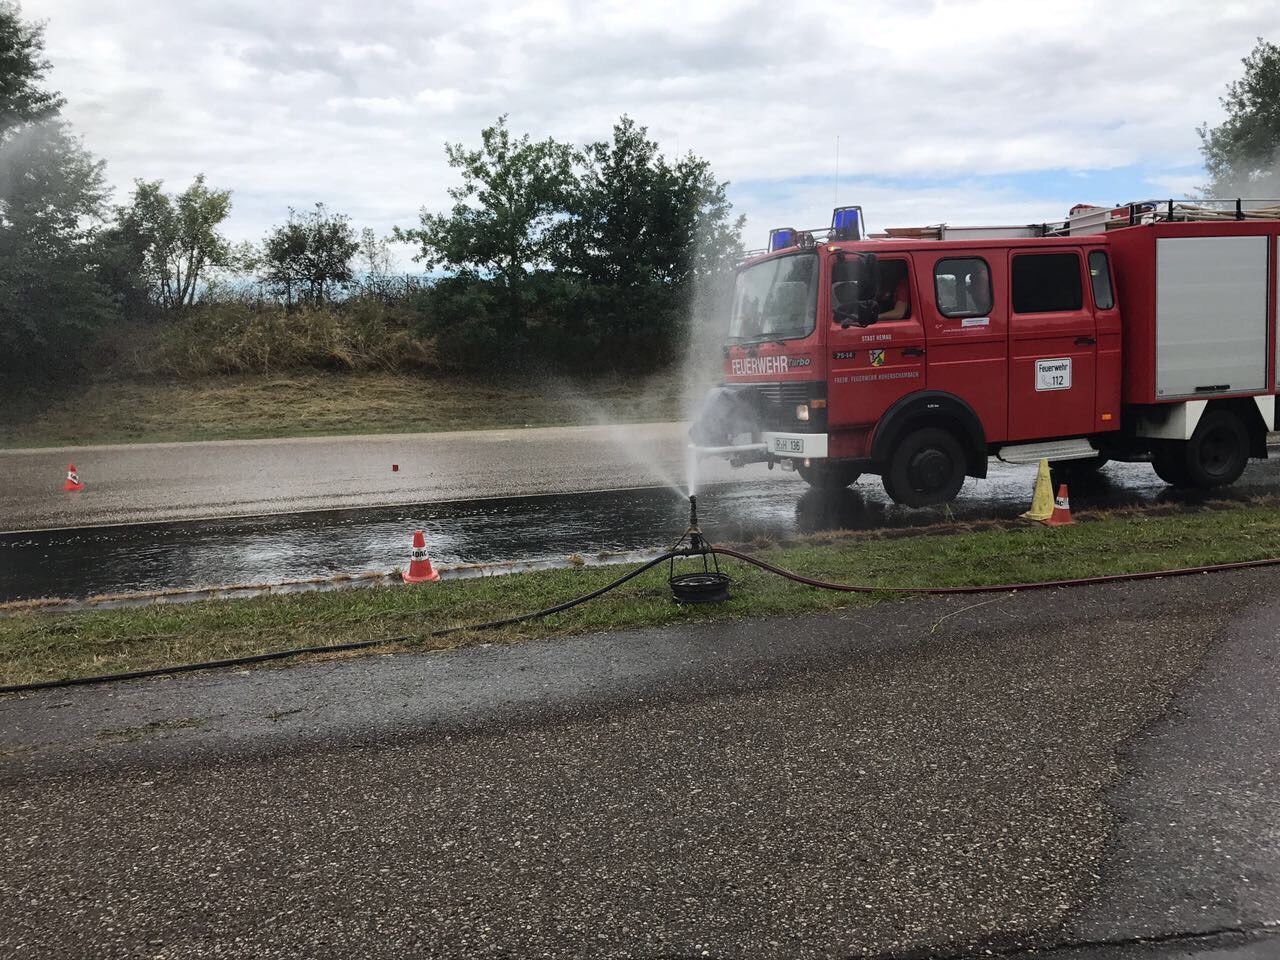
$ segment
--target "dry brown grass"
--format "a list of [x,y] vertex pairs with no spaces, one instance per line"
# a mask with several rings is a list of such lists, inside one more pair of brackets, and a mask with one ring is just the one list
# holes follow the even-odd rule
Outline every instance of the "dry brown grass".
[[603,422],[637,422],[673,419],[678,415],[679,393],[669,378],[646,382],[606,381],[574,386],[561,381],[483,381],[451,375],[383,372],[308,372],[266,377],[247,375],[155,380],[114,380],[97,382],[75,391],[60,390],[47,397],[28,395],[1,405],[0,446],[17,447],[430,431]]
[[413,314],[403,307],[391,307],[369,298],[358,298],[342,305],[302,306],[290,310],[281,305],[231,301],[200,305],[158,330],[151,347],[134,358],[134,366],[144,373],[189,376],[253,373],[267,375],[294,370],[385,371],[430,371],[438,368],[434,342],[412,333]]

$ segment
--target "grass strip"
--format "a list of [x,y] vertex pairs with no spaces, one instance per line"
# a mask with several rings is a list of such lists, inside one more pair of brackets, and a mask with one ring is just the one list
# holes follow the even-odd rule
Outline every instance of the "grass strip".
[[[805,613],[883,602],[887,597],[840,594],[805,587],[728,560],[721,567],[735,579],[730,602],[712,607],[680,607],[671,602],[664,566],[639,577],[609,595],[562,614],[499,631],[463,632],[444,638],[426,637],[430,631],[544,608],[604,585],[630,568],[614,566],[546,571],[408,587],[388,587],[68,614],[24,613],[0,620],[0,682],[13,683],[132,670],[322,644],[412,634],[400,647],[437,649],[554,635]],[[1192,513],[1101,517],[1064,528],[1028,527],[886,539],[857,535],[828,535],[757,551],[762,558],[806,575],[834,581],[889,586],[934,586],[1048,580],[1280,557],[1280,506],[1233,505]]]
[[41,394],[0,397],[9,414],[0,424],[0,447],[22,447],[346,435],[679,420],[681,389],[676,376],[573,383],[556,379],[494,382],[442,375],[301,372],[292,375],[203,377],[178,380],[107,380]]

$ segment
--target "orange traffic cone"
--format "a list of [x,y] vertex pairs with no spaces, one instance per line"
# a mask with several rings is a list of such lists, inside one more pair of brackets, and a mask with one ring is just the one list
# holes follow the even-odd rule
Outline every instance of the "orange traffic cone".
[[1070,525],[1074,523],[1070,510],[1067,485],[1065,483],[1060,485],[1054,501],[1054,506],[1052,514],[1048,519],[1042,521],[1044,525],[1051,526]]
[[437,581],[441,578],[439,574],[433,567],[426,546],[423,531],[419,530],[414,532],[409,570],[403,574],[404,582],[413,583],[432,581]]
[[67,477],[63,487],[64,491],[79,491],[84,489],[84,485],[80,480],[74,464],[68,464]]

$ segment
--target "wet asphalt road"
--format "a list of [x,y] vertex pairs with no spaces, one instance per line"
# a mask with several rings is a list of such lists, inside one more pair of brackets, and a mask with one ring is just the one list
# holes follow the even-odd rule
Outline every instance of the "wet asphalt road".
[[[818,617],[633,632],[64,691],[0,700],[0,905],[0,955],[19,957],[679,956],[792,957],[1060,946],[1064,957],[1272,956],[1266,930],[1280,918],[1278,636],[1280,613],[1274,571],[1253,571],[1047,593],[921,599]],[[1154,948],[1134,939],[1178,936]]]
[[[687,427],[672,423],[316,438],[12,450],[0,450],[0,530],[23,530],[103,524],[286,513],[318,509],[352,508],[660,485],[685,488],[684,447]],[[68,462],[74,462],[86,489],[77,493],[62,492]],[[706,479],[728,478],[728,466],[709,464]]]
[[[653,551],[671,542],[683,528],[688,508],[682,491],[659,487],[413,504],[379,508],[0,534],[0,602],[50,597],[79,598],[135,592],[284,581],[385,571],[405,562],[412,530],[424,528],[433,560],[447,567],[454,564],[557,560],[576,554],[590,558],[602,552]],[[987,480],[968,480],[957,501],[945,508],[912,510],[890,503],[877,477],[866,477],[851,489],[828,494],[810,490],[798,476],[758,465],[735,472],[736,480],[704,485],[699,499],[702,525],[719,542],[739,542],[827,530],[919,526],[957,519],[1014,518],[1027,508],[1035,468],[992,462]],[[1111,464],[1093,479],[1072,484],[1071,495],[1076,509],[1170,502],[1192,507],[1203,502],[1273,493],[1280,484],[1280,460],[1253,462],[1237,485],[1209,494],[1173,491],[1157,479],[1148,464]]]

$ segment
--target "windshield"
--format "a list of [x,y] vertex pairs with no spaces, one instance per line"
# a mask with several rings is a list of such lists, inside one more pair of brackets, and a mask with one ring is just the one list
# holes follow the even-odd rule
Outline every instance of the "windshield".
[[818,259],[815,253],[807,252],[766,261],[742,270],[737,276],[729,335],[734,342],[792,339],[806,337],[814,329],[818,283]]

